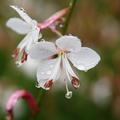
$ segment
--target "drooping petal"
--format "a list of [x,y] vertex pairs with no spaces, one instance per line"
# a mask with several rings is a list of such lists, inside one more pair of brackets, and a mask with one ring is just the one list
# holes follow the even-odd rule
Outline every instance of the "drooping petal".
[[44,89],[49,90],[51,86],[49,85],[52,85],[53,82],[58,79],[59,74],[58,73],[60,68],[60,64],[61,58],[57,58],[57,59],[47,61],[43,62],[42,62],[37,71],[37,76],[38,86],[43,88]]
[[29,106],[33,114],[33,115],[37,113],[39,109],[35,99],[34,98],[30,93],[24,90],[18,90],[12,94],[9,99],[6,105],[6,110],[8,114],[7,118],[8,120],[12,120],[14,116],[13,113],[13,111],[14,107],[19,99],[23,99],[27,101],[27,103]]
[[96,66],[100,60],[100,56],[97,54],[99,53],[97,53],[93,50],[89,48],[85,47],[81,47],[81,50],[79,52],[75,53],[70,53],[69,52],[68,57],[72,63],[77,69],[81,70],[86,71]]
[[57,53],[55,45],[51,42],[47,42],[44,41],[37,43],[32,46],[29,52],[29,56],[30,54],[31,58],[36,59],[43,60],[44,59],[48,59],[52,56]]
[[16,6],[11,5],[10,7],[14,9],[22,18],[24,20],[28,23],[31,24],[32,19],[30,18],[23,8],[20,8]]
[[81,48],[81,44],[80,39],[74,36],[70,35],[69,36],[65,35],[67,36],[63,36],[56,40],[56,44],[58,47],[58,48],[69,51],[74,52],[76,52],[80,50]]
[[11,29],[19,34],[26,34],[31,30],[31,26],[22,20],[18,18],[10,18],[7,22],[7,24],[6,22],[7,27],[11,28]]

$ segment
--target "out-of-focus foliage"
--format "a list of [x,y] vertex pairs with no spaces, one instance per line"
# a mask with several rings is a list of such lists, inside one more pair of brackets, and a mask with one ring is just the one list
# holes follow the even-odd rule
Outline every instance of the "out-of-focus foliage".
[[[74,90],[72,99],[68,100],[64,98],[65,90],[65,86],[59,87],[56,82],[52,91],[46,93],[44,97],[41,100],[39,118],[41,120],[104,120],[120,120],[120,0],[78,0],[77,4],[71,19],[67,34],[72,34],[78,36],[82,40],[83,46],[87,46],[93,48],[99,53],[101,57],[101,61],[98,66],[87,72],[78,71],[80,78],[81,82],[81,86],[79,90]],[[1,0],[0,3],[0,97],[0,120],[5,120],[5,105],[6,101],[12,92],[19,88],[25,89],[32,93],[36,98],[39,93],[39,88],[38,90],[35,86],[36,75],[32,72],[33,67],[30,62],[28,69],[28,65],[21,68],[17,68],[11,56],[12,52],[16,46],[23,37],[18,35],[14,32],[5,26],[7,20],[11,17],[14,17],[18,15],[8,6],[14,4],[19,5],[26,9],[27,13],[38,21],[44,20],[57,11],[67,6],[69,0]],[[23,120],[30,119],[29,110],[25,102],[21,100],[15,107],[15,114],[16,120]],[[58,37],[48,29],[47,31],[43,31],[43,35],[46,40],[54,40]],[[56,89],[57,86],[61,89]]]

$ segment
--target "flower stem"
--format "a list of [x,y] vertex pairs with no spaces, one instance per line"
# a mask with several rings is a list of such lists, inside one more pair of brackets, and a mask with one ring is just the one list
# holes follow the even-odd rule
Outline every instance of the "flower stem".
[[69,4],[70,10],[65,22],[65,23],[62,33],[64,36],[66,34],[68,26],[69,26],[70,20],[75,7],[77,0],[70,0]]
[[[37,98],[37,102],[40,109],[40,106],[42,102],[41,103],[41,98],[44,96],[46,91],[45,90],[41,88],[39,91]],[[30,120],[38,120],[39,118],[39,113],[37,113],[35,117],[34,115]]]

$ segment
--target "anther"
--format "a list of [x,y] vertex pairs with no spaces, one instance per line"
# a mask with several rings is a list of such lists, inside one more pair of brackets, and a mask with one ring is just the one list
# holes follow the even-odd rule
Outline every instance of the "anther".
[[77,88],[75,89],[79,88],[80,84],[79,79],[73,76],[72,77],[72,81],[71,82],[74,88]]
[[24,63],[27,59],[28,54],[24,51],[22,56],[21,63]]
[[47,90],[51,89],[51,88],[53,84],[53,80],[51,80],[47,81],[44,85],[44,86],[46,89]]

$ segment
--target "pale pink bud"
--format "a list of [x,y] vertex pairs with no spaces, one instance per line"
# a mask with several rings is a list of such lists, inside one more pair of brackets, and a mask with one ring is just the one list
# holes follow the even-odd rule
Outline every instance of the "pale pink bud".
[[59,24],[60,21],[63,22],[63,19],[62,19],[64,15],[68,13],[69,9],[70,8],[65,8],[61,10],[52,15],[51,17],[41,23],[38,23],[38,28],[39,26],[41,30],[49,27],[52,25],[57,25],[54,23],[58,22]]
[[7,116],[7,120],[12,120],[14,116],[13,115],[13,109],[19,99],[23,99],[27,101],[29,108],[30,108],[33,115],[39,111],[38,105],[37,105],[36,101],[30,93],[24,90],[18,90],[12,94],[8,100],[7,104],[6,105],[6,110],[8,115]]

